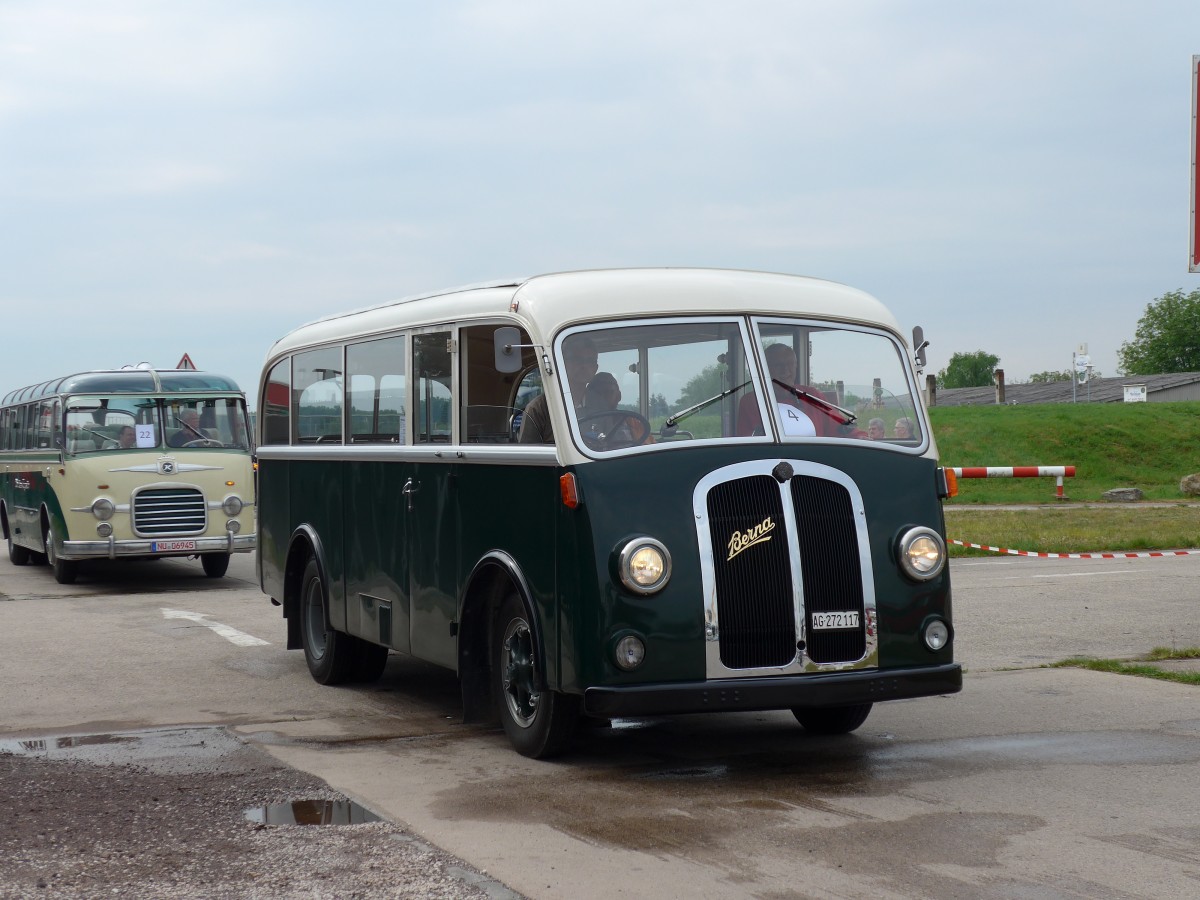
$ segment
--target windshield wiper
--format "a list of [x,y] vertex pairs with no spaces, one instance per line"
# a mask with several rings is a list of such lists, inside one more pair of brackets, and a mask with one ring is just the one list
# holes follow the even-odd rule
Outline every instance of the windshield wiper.
[[773,383],[783,388],[798,398],[803,398],[816,405],[828,414],[833,410],[844,417],[840,424],[853,424],[857,419],[856,413],[836,405],[823,398],[775,379],[771,379]]
[[745,387],[751,383],[749,380],[737,386],[731,388],[716,395],[668,417],[664,423],[665,428],[673,427],[685,418]]

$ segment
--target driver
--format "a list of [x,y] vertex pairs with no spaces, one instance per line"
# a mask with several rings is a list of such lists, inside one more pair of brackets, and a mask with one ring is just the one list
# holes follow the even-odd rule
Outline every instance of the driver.
[[610,372],[598,372],[586,385],[584,403],[578,412],[581,420],[591,419],[590,430],[604,431],[605,443],[610,446],[636,445],[645,442],[647,434],[645,424],[617,408],[622,395],[616,378]]
[[186,408],[178,414],[178,421],[182,427],[168,438],[167,444],[172,447],[182,447],[193,441],[202,440],[207,440],[208,436],[201,431],[199,426],[200,420],[199,410],[192,408]]

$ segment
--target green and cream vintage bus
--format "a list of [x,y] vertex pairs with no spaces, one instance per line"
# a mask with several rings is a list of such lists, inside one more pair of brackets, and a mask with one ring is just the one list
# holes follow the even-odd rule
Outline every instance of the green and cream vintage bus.
[[155,370],[145,366],[73,374],[13,391],[0,402],[0,521],[13,565],[48,562],[60,584],[75,581],[82,560],[199,556],[206,575],[220,578],[227,570],[231,553],[255,550],[255,490],[245,397],[234,382],[224,376],[191,370]]
[[917,380],[924,344],[911,351],[891,314],[875,299],[849,287],[810,278],[738,271],[651,269],[562,273],[413,297],[307,324],[277,341],[266,360],[258,402],[259,581],[286,618],[288,647],[304,650],[312,677],[324,684],[377,679],[392,649],[452,669],[460,678],[466,722],[500,721],[518,752],[540,758],[563,750],[581,720],[729,710],[788,710],[811,732],[846,733],[861,725],[875,702],[958,692],[941,500],[954,488],[939,463]]

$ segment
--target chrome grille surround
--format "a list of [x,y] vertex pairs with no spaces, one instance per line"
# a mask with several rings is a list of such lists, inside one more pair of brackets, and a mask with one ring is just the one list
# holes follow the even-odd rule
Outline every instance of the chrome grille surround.
[[[731,465],[712,472],[697,484],[693,498],[703,584],[707,674],[709,678],[752,677],[878,667],[876,604],[864,504],[856,484],[841,470],[808,461],[776,458]],[[812,611],[860,610],[860,628],[856,631],[810,633],[808,622]],[[782,462],[791,467],[791,477],[781,482],[772,474]]]
[[198,487],[172,484],[168,485],[159,484],[140,487],[132,496],[132,525],[134,533],[140,537],[153,538],[159,537],[203,534],[208,526],[207,505],[203,492]]

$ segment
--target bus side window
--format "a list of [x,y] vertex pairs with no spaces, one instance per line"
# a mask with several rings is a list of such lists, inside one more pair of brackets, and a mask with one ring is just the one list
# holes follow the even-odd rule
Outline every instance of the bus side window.
[[403,336],[352,344],[347,347],[347,400],[350,443],[406,443],[407,419],[405,393],[405,352]]
[[260,400],[260,414],[263,418],[262,441],[264,445],[287,445],[290,440],[290,408],[291,358],[285,358],[274,365],[265,380],[263,396]]
[[[498,326],[488,324],[461,329],[460,333],[462,345],[465,349],[463,364],[463,389],[462,428],[464,440],[470,443],[511,443],[517,441],[517,431],[513,429],[515,387],[526,369],[516,372],[502,372],[497,370],[495,356],[495,336]],[[521,363],[534,364],[533,347],[521,347]],[[530,339],[522,329],[515,343],[529,345]]]
[[415,335],[412,339],[412,353],[415,420],[414,427],[414,444],[451,443],[452,437],[454,398],[452,393],[451,332],[435,332]]
[[342,438],[342,352],[340,346],[297,354],[293,361],[293,387],[292,392],[293,440],[297,443],[340,443]]

